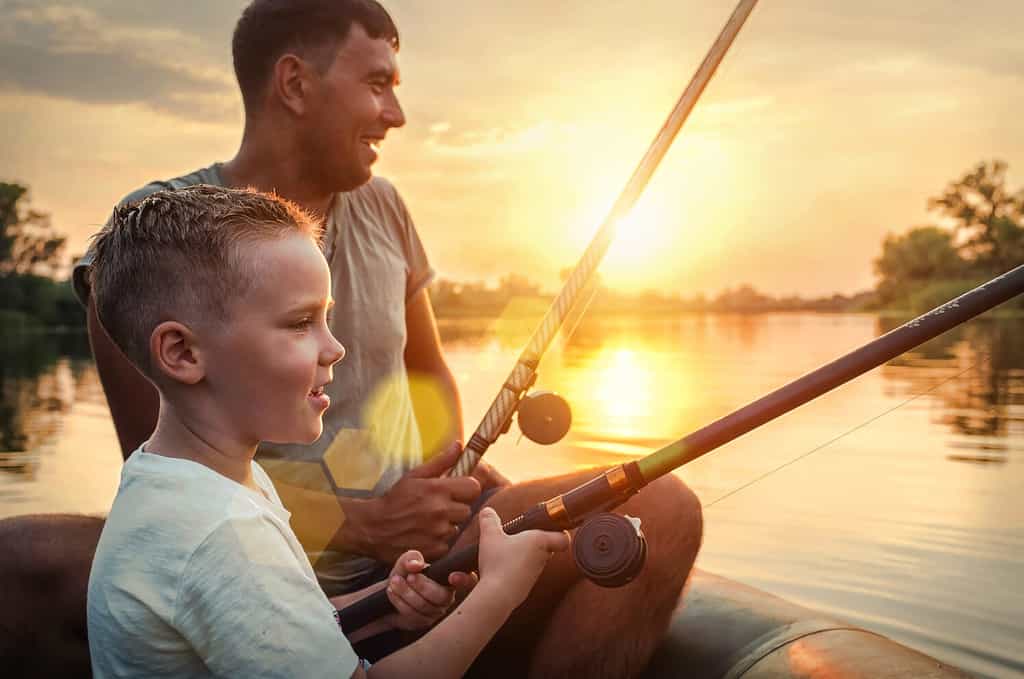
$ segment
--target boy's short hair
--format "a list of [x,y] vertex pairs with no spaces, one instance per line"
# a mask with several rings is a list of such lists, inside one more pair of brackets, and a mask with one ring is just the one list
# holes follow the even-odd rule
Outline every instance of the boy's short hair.
[[253,0],[244,10],[235,28],[232,41],[233,65],[246,110],[253,112],[276,61],[286,53],[293,53],[315,64],[322,75],[333,62],[338,46],[347,38],[353,24],[359,24],[371,38],[385,40],[397,51],[399,47],[398,30],[388,12],[375,0]]
[[239,245],[277,239],[298,232],[319,244],[322,227],[298,206],[281,198],[249,189],[245,190],[199,185],[180,189],[158,191],[136,202],[118,206],[106,226],[94,238],[95,257],[89,273],[98,317],[108,335],[134,365],[151,379],[155,377],[150,361],[149,342],[153,329],[163,321],[176,320],[186,323],[230,319],[231,303],[245,294],[259,276],[258,263],[246,260]]

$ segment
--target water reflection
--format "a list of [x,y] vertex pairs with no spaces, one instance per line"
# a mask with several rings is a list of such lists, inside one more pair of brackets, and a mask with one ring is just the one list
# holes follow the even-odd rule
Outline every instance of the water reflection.
[[[1024,635],[1024,592],[1016,584],[1024,564],[1024,506],[1018,499],[1024,479],[1024,319],[975,320],[691,464],[680,473],[707,504],[848,431],[821,451],[707,509],[700,566],[879,631],[982,676],[1024,676],[1016,649]],[[542,364],[537,388],[563,393],[573,406],[573,428],[563,444],[544,448],[512,434],[501,438],[487,456],[515,481],[620,461],[647,453],[710,422],[891,329],[898,323],[861,315],[780,314],[741,316],[695,314],[669,319],[585,319],[570,339],[559,341]],[[0,336],[0,470],[0,516],[36,511],[105,511],[115,490],[121,462],[117,444],[84,336]],[[539,319],[509,319],[495,321],[459,320],[440,323],[446,352],[462,392],[467,431],[477,425]]]
[[87,339],[84,334],[0,334],[0,472],[21,477],[24,482],[34,480],[39,467],[39,455],[54,444],[75,399],[78,385],[91,367],[91,363]]
[[[1009,454],[1023,450],[1019,435],[1024,431],[1024,319],[1003,319],[978,321],[955,329],[896,359],[882,369],[891,393],[905,396],[927,392],[941,400],[941,406],[935,414],[934,422],[947,427],[957,437],[948,444],[955,449],[947,455],[947,459],[964,462],[991,463],[1007,462]],[[879,332],[887,332],[895,323],[879,322]]]

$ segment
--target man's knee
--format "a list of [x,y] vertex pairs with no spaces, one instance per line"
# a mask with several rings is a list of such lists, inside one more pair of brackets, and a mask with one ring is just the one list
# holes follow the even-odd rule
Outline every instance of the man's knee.
[[102,519],[70,515],[31,515],[0,520],[0,542],[5,548],[0,554],[0,629],[3,633],[0,643],[0,661],[11,670],[11,676],[39,676],[57,673],[88,671],[88,651],[86,637],[86,591],[91,563],[103,523]]
[[659,520],[663,520],[668,523],[673,523],[687,529],[691,532],[695,531],[699,533],[702,529],[702,509],[700,501],[696,494],[678,477],[672,474],[668,474],[655,480],[640,492],[640,496],[648,495],[646,504],[657,511],[655,513]]
[[642,526],[650,546],[650,557],[657,560],[667,560],[676,568],[688,571],[695,560],[701,544],[703,535],[703,522],[701,504],[695,493],[677,477],[670,474],[657,479],[642,490],[631,504],[624,508],[625,513],[635,512],[642,522]]

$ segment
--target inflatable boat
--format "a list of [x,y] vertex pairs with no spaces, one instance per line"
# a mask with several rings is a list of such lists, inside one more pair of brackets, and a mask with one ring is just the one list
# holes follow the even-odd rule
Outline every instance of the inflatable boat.
[[695,679],[948,679],[970,677],[963,672],[873,632],[853,626],[745,585],[696,569],[692,575],[665,637],[643,676],[650,679],[686,678]]

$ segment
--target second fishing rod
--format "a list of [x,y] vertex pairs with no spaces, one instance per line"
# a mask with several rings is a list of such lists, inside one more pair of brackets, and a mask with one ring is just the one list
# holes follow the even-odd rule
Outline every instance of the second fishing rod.
[[533,386],[540,361],[592,278],[614,238],[618,224],[632,209],[756,4],[757,0],[740,0],[604,220],[558,295],[525,347],[486,413],[451,471],[452,476],[470,475],[488,448],[510,427],[512,417],[518,412],[520,426],[529,439],[546,444],[554,443],[567,432],[571,418],[567,404],[557,396],[541,393],[534,400],[525,394]]
[[[601,585],[614,586],[626,583],[642,568],[646,547],[642,534],[628,518],[606,513],[656,479],[851,380],[860,375],[1002,303],[1024,293],[1024,264],[910,321],[884,335],[643,458],[607,470],[585,484],[539,504],[503,525],[509,535],[530,529],[559,530],[580,527],[574,538],[574,555],[583,574]],[[383,589],[339,611],[339,621],[345,631],[353,631],[394,610]],[[423,572],[433,580],[444,584],[451,572],[475,570],[477,564],[478,544],[449,554]]]

